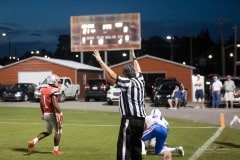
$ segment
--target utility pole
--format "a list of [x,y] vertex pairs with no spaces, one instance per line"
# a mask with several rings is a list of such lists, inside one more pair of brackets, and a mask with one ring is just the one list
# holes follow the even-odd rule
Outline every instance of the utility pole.
[[222,74],[224,77],[226,73],[225,72],[225,57],[224,42],[224,38],[223,25],[224,23],[221,19],[220,24],[221,38],[221,52],[222,66]]
[[234,34],[234,76],[237,76],[237,64],[236,66],[237,58],[237,32],[238,26],[236,25],[233,26]]
[[192,65],[193,64],[192,60],[193,48],[192,44],[193,46],[192,41],[192,36],[190,36],[190,65]]

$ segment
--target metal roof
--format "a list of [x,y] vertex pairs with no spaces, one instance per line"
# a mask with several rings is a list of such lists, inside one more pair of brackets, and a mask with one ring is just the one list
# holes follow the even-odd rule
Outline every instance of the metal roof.
[[[22,63],[26,61],[33,60],[31,59],[36,59],[52,63],[63,66],[71,68],[78,70],[87,70],[102,71],[102,69],[100,68],[89,65],[83,64],[82,63],[69,60],[58,59],[52,58],[47,58],[35,56],[32,56],[32,57],[25,59],[16,62],[2,67],[2,68],[6,68],[17,64]],[[0,68],[1,70],[1,66]]]
[[[142,59],[147,58],[154,59],[160,61],[161,61],[172,64],[179,66],[184,67],[191,69],[196,69],[194,66],[186,65],[180,63],[165,59],[149,55],[144,55],[140,57],[137,57],[137,59]],[[110,66],[111,68],[114,67],[120,66],[126,64],[130,62],[132,62],[132,60],[128,60],[128,61],[121,62],[121,63]]]

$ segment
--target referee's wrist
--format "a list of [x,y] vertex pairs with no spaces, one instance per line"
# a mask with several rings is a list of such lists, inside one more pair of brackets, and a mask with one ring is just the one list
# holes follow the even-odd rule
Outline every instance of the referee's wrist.
[[103,61],[101,60],[97,62],[101,65],[102,63],[103,65]]
[[137,58],[133,58],[133,61],[137,60]]

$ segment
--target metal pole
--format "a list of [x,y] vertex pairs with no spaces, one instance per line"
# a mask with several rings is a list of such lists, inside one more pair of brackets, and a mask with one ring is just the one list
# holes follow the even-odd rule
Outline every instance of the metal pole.
[[192,54],[193,50],[192,41],[192,36],[190,36],[190,65],[192,65],[192,56],[193,52]]
[[222,74],[224,77],[225,73],[225,56],[224,45],[224,41],[223,26],[223,22],[220,22],[221,37],[221,50],[222,64]]
[[[104,51],[104,60],[105,64],[108,64],[107,51]],[[105,73],[105,71],[103,76],[105,76],[103,78],[105,79],[106,78]]]
[[171,41],[170,42],[171,44],[170,43],[171,47],[170,60],[173,61],[174,47],[174,36],[168,36],[166,38]]
[[81,51],[80,54],[80,58],[82,65],[84,62],[84,58],[83,51]]
[[9,49],[8,47],[8,53],[10,59],[11,51],[11,46],[10,35],[8,33],[9,43],[9,47],[8,45]]
[[234,31],[234,76],[238,75],[237,74],[237,64],[236,66],[237,58],[237,27],[239,26],[236,25],[233,27]]
[[174,52],[174,37],[171,37],[171,61],[173,61],[173,60],[174,54],[173,56]]

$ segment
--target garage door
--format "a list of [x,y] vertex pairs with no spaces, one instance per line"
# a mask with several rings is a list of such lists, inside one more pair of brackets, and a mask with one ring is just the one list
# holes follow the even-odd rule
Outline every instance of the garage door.
[[35,72],[28,71],[24,72],[26,71],[20,71],[22,72],[18,72],[18,82],[21,83],[34,83],[38,85],[40,83],[48,76],[52,74],[52,71],[33,71]]

